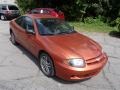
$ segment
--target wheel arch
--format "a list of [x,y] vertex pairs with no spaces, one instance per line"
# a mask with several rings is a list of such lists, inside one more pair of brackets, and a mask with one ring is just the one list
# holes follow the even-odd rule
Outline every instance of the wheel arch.
[[38,54],[38,60],[40,58],[40,54],[44,53],[48,54],[51,59],[53,63],[54,69],[55,74],[56,74],[55,63],[52,57],[48,52],[44,50],[40,50]]
[[51,57],[48,52],[47,52],[44,50],[39,50],[38,57],[39,59],[40,55],[40,54],[45,53],[49,55]]

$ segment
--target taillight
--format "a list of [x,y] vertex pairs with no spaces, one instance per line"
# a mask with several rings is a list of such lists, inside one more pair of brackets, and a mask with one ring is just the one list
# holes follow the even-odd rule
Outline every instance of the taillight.
[[60,11],[59,13],[58,13],[60,18],[65,19],[64,14],[64,13]]
[[51,14],[53,16],[58,17],[58,14],[57,13],[52,11]]
[[59,12],[59,15],[64,16],[64,13],[63,12]]

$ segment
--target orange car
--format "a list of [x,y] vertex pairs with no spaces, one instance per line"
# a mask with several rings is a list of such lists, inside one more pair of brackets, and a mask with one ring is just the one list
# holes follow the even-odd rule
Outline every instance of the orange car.
[[106,55],[103,51],[100,45],[91,39],[75,31],[73,27],[72,27],[67,23],[59,18],[54,17],[49,15],[33,14],[28,14],[30,15],[25,15],[11,21],[10,24],[10,28],[11,42],[16,45],[16,44],[20,44],[33,54],[33,55],[37,57],[40,63],[40,67],[43,73],[48,77],[57,76],[65,80],[69,80],[71,81],[84,79],[93,77],[99,73],[105,65],[108,59]]

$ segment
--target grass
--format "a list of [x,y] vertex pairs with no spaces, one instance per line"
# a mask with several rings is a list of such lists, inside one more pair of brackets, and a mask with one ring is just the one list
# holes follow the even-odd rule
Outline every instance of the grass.
[[69,21],[70,25],[74,26],[75,30],[85,32],[96,32],[105,33],[109,33],[113,31],[118,31],[116,27],[111,27],[106,24],[102,22],[89,23],[77,22],[70,22]]

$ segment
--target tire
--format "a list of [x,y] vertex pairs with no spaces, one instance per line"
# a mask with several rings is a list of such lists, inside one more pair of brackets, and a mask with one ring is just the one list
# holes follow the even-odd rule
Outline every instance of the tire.
[[11,36],[10,39],[12,43],[12,44],[17,45],[18,43],[16,41],[15,36],[13,32],[11,32],[10,35]]
[[48,54],[44,53],[41,53],[39,57],[40,62],[40,66],[41,70],[44,74],[45,75],[49,77],[53,77],[55,75],[55,71],[53,62],[51,58]]
[[2,20],[6,20],[6,19],[5,15],[1,14],[3,15],[0,15],[0,19]]

